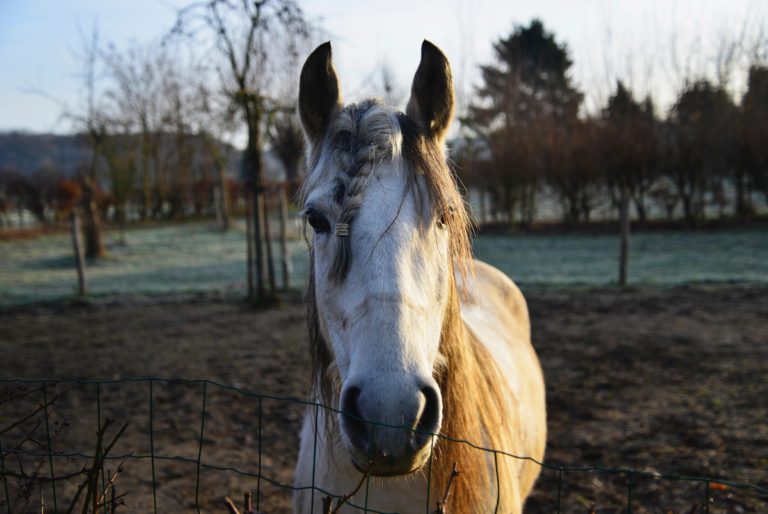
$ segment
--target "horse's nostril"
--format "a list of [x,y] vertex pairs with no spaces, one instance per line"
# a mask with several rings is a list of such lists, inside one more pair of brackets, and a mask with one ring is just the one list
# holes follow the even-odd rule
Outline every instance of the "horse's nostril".
[[426,386],[421,389],[421,393],[424,395],[425,403],[421,416],[416,426],[416,430],[423,433],[434,434],[439,430],[439,426],[441,415],[441,404],[439,394],[435,388],[430,386]]
[[348,387],[343,394],[341,403],[342,419],[347,433],[354,444],[364,447],[368,445],[368,428],[359,409],[358,402],[361,392],[360,388],[356,387]]

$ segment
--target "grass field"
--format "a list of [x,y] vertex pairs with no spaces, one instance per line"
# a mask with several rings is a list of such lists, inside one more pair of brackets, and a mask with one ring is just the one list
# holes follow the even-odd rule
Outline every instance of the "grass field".
[[[246,254],[244,228],[240,225],[225,234],[205,222],[130,228],[126,231],[124,245],[116,232],[107,232],[109,257],[88,264],[89,291],[95,296],[116,295],[150,296],[207,294],[228,297],[243,297],[246,289]],[[643,286],[668,286],[699,283],[768,283],[768,231],[756,229],[729,231],[683,232],[647,232],[635,234],[632,239],[629,279],[632,284]],[[519,235],[506,236],[482,235],[475,242],[475,256],[498,267],[521,285],[586,287],[607,286],[616,282],[619,240],[614,235]],[[70,238],[61,234],[23,240],[0,242],[0,307],[57,300],[72,296],[76,285]],[[297,236],[290,244],[292,268],[291,286],[300,290],[305,284],[308,252],[305,241]],[[274,253],[279,256],[279,248],[275,244]]]

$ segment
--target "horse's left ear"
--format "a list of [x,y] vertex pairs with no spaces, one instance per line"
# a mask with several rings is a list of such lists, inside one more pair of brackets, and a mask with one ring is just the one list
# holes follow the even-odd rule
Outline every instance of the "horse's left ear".
[[331,46],[330,42],[326,42],[315,49],[307,59],[301,71],[299,89],[299,112],[303,127],[308,138],[312,144],[316,144],[318,139],[322,136],[331,119],[340,108],[342,103],[339,82],[333,64]]
[[428,135],[442,143],[454,113],[454,93],[451,70],[448,60],[441,50],[425,39],[421,49],[421,60],[413,81],[410,99],[407,106],[406,114],[415,121],[420,124]]

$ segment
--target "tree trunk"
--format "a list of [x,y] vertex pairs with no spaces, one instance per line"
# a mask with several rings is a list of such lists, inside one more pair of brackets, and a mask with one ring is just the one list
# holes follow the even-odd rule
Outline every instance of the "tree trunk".
[[268,204],[266,199],[266,195],[264,195],[261,200],[262,210],[263,208],[262,219],[264,226],[264,242],[266,251],[267,267],[267,272],[270,295],[274,296],[276,289],[275,271],[273,264],[274,263],[272,249],[272,244]]
[[287,192],[288,182],[279,190],[280,210],[280,238],[282,262],[282,283],[284,291],[290,289],[290,269],[291,265],[288,244],[288,235],[287,231],[288,221],[288,209]]
[[258,188],[254,186],[251,191],[253,207],[252,212],[253,240],[254,256],[253,254],[254,273],[255,295],[251,300],[260,300],[264,298],[265,292],[264,269],[264,261],[262,241],[261,216],[262,209],[261,204],[262,197]]
[[86,177],[83,183],[83,197],[82,201],[84,212],[85,257],[90,258],[103,257],[106,253],[101,234],[99,220],[99,215],[95,195],[95,183],[90,177]]
[[125,233],[125,228],[127,215],[126,210],[126,205],[124,201],[115,205],[115,220],[118,226],[119,232],[119,245],[123,246],[126,244]]
[[150,178],[149,159],[149,146],[148,137],[145,133],[142,137],[141,151],[142,173],[141,181],[142,189],[142,202],[140,212],[140,216],[143,220],[150,216],[152,209],[152,195]]
[[[244,103],[245,116],[248,127],[248,140],[245,157],[246,175],[253,197],[253,233],[255,277],[255,289],[250,298],[253,301],[259,302],[265,299],[265,272],[264,253],[261,221],[263,196],[263,170],[261,159],[260,134],[260,113],[257,105],[250,105],[246,99]],[[266,264],[271,267],[271,262]]]
[[742,219],[746,219],[750,214],[745,197],[745,193],[744,174],[742,170],[736,170],[736,215]]
[[86,279],[85,264],[80,237],[80,228],[76,208],[73,208],[70,213],[71,225],[71,233],[77,273],[78,279],[78,293],[81,297],[87,293],[87,284]]
[[249,189],[246,192],[246,237],[247,263],[247,287],[249,300],[253,300],[255,291],[254,273],[255,269],[254,260],[254,242],[255,240],[253,226],[255,218],[254,213],[253,191]]
[[566,207],[565,212],[565,224],[568,226],[573,226],[577,224],[579,219],[579,205],[578,198],[572,195],[566,194],[564,197],[564,202],[563,202]]
[[536,183],[529,183],[524,187],[523,196],[525,200],[521,208],[521,220],[525,226],[531,226],[535,218],[536,206]]
[[624,288],[627,284],[627,279],[629,252],[630,229],[629,202],[629,196],[625,187],[622,187],[621,193],[620,216],[620,231],[621,235],[620,248],[619,275],[619,285]]
[[586,223],[589,223],[591,215],[591,205],[589,200],[589,196],[587,192],[583,191],[580,197],[580,208],[581,220]]
[[695,216],[693,211],[692,200],[691,195],[684,193],[682,195],[682,199],[684,215],[686,221],[690,227],[695,226]]
[[646,220],[646,216],[645,195],[641,189],[633,198],[635,209],[637,216],[637,220],[640,225],[644,224]]
[[508,225],[513,228],[515,217],[515,205],[514,188],[511,186],[505,186],[506,207],[508,220]]
[[697,223],[702,220],[706,219],[706,212],[705,189],[702,184],[698,184],[695,205],[696,206],[695,213],[695,219]]
[[228,231],[231,225],[231,201],[229,192],[228,181],[225,163],[222,158],[216,158],[216,164],[217,184],[216,188],[218,192],[217,198],[218,202],[216,208],[217,212],[217,216],[220,220],[222,230]]

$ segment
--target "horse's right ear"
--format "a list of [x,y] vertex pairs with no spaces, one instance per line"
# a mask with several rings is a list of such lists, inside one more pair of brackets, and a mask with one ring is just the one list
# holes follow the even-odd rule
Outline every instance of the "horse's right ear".
[[442,143],[453,117],[455,100],[451,70],[448,60],[441,50],[429,41],[424,39],[421,50],[421,60],[413,80],[410,99],[407,105],[406,114],[422,126],[426,134]]
[[325,131],[334,114],[341,108],[342,103],[338,79],[332,61],[331,42],[326,42],[317,47],[306,60],[301,72],[299,90],[299,113],[304,130],[311,143],[315,144]]

